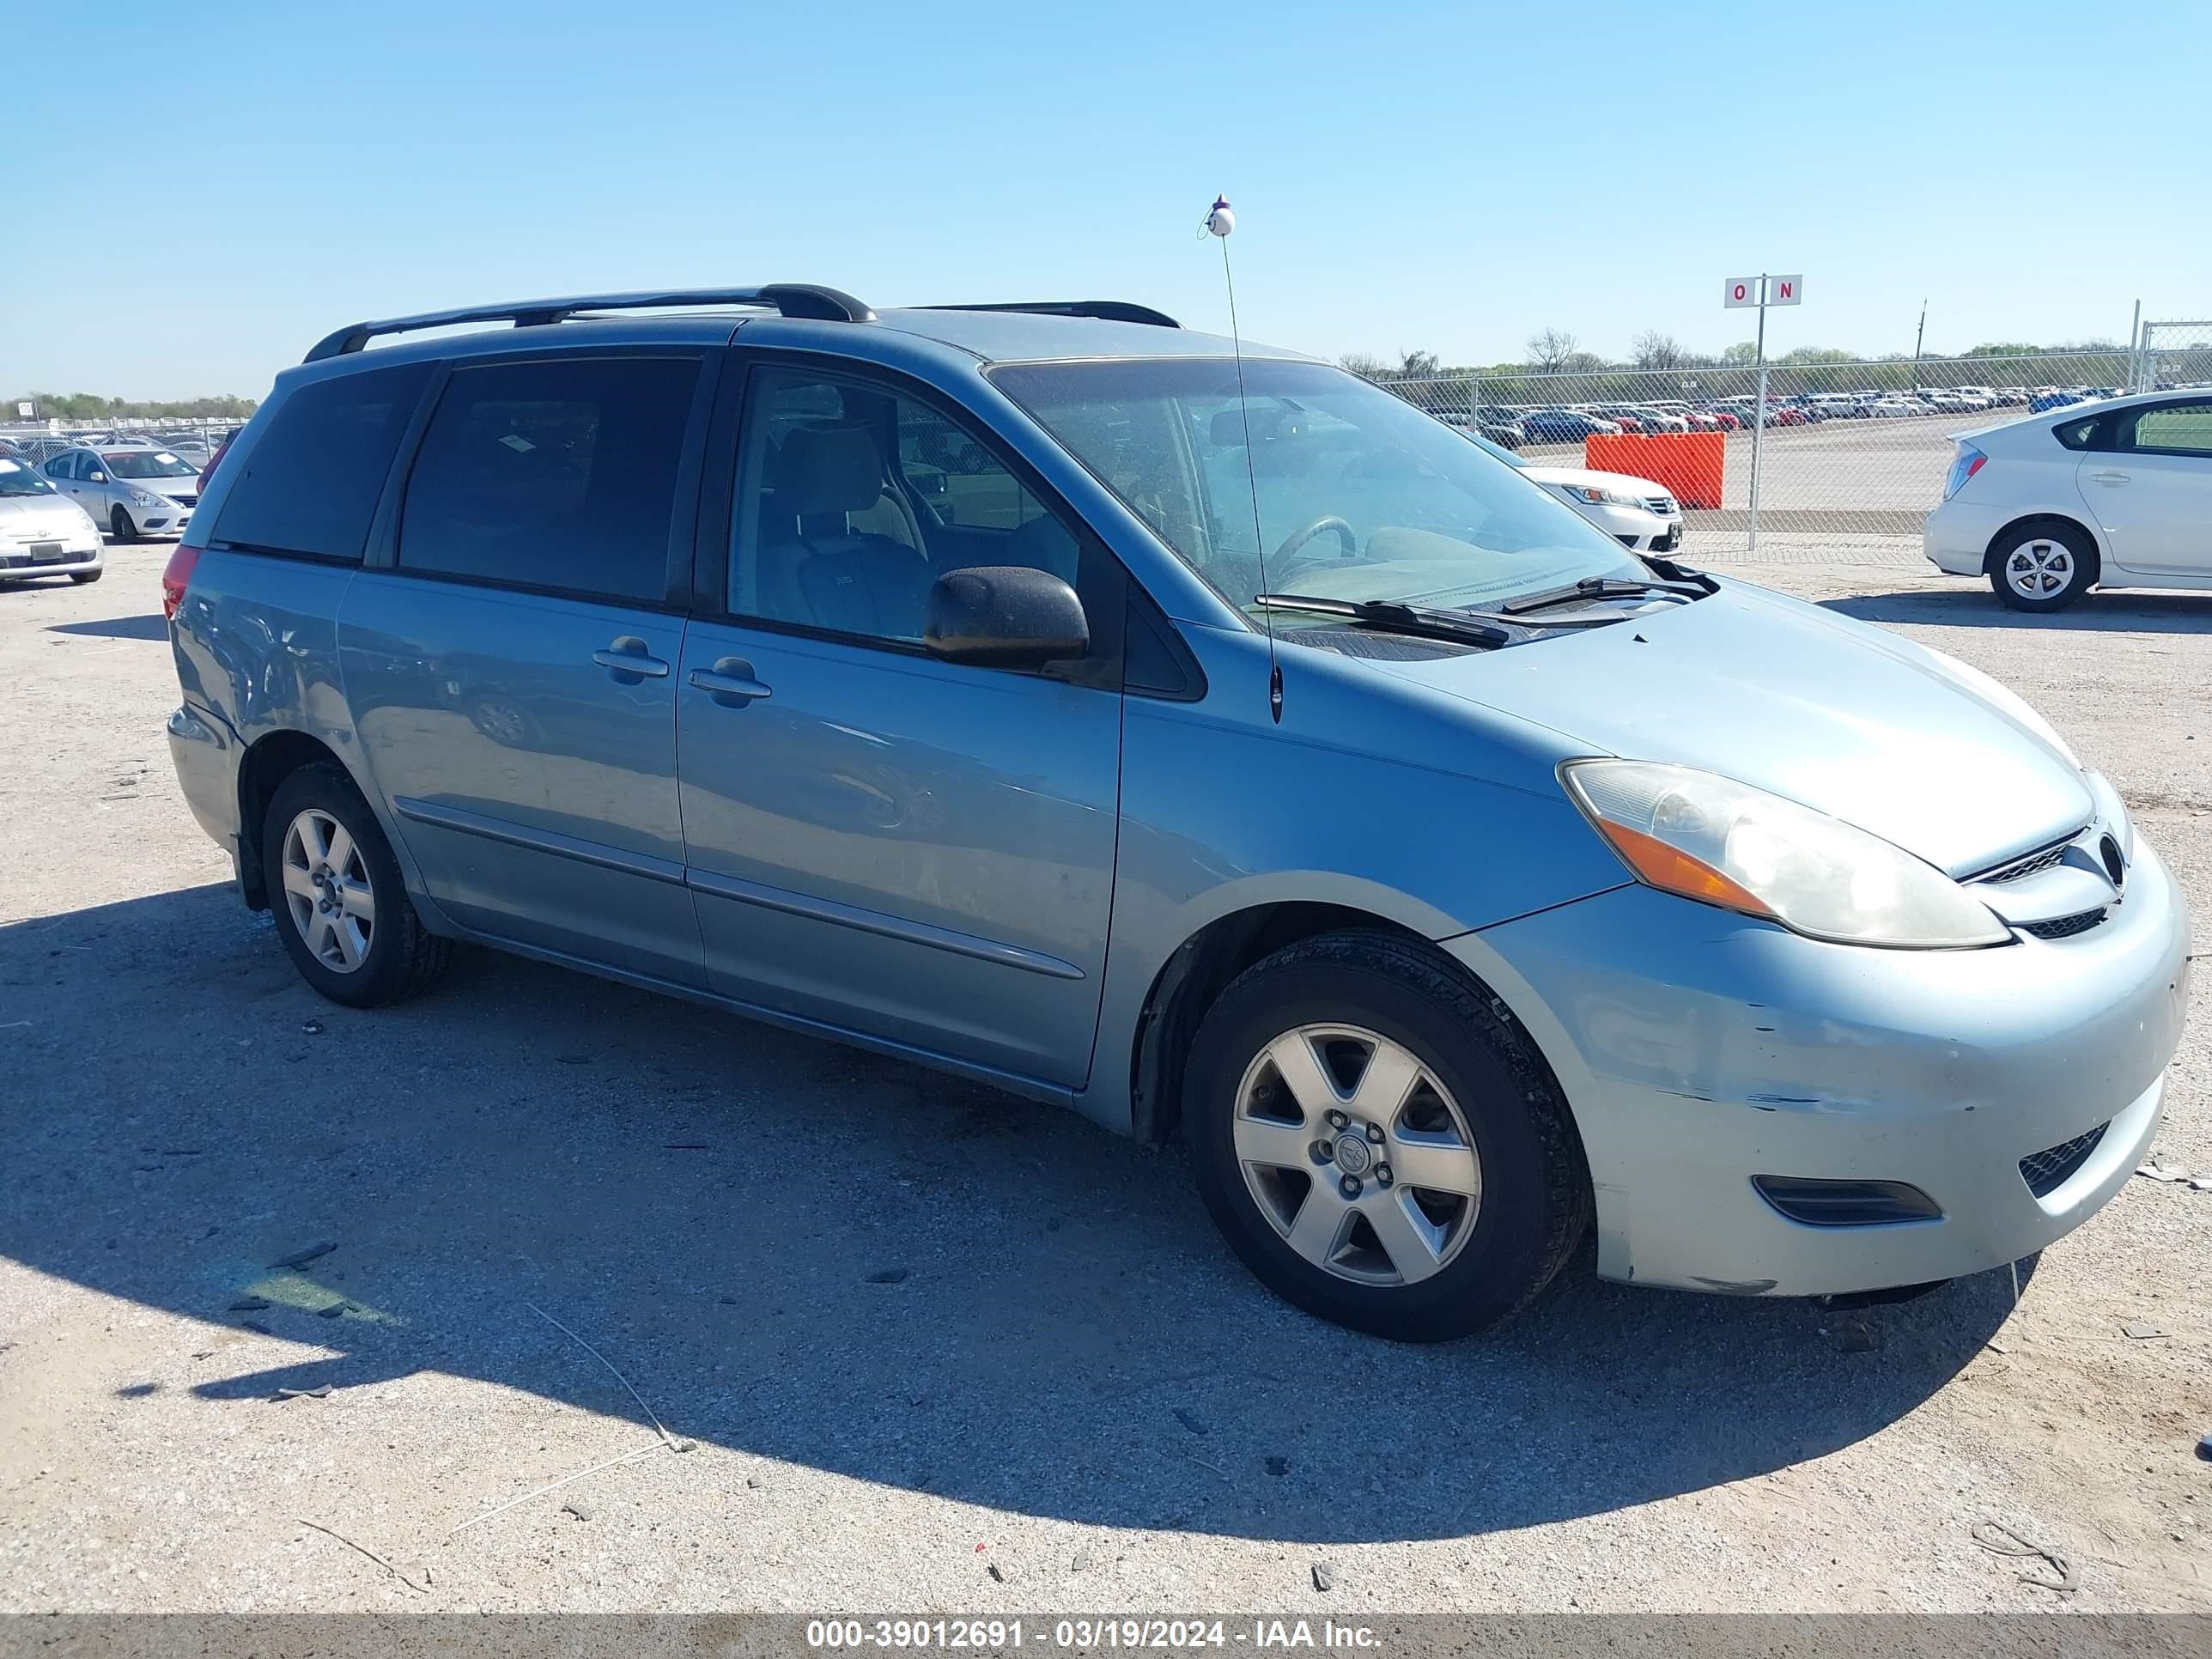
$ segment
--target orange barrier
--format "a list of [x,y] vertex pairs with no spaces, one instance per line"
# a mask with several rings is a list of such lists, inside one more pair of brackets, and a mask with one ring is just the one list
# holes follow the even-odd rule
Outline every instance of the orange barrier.
[[1685,433],[1592,434],[1585,438],[1585,465],[1592,470],[1608,471],[1648,478],[1668,487],[1686,508],[1718,509],[1721,506],[1727,434],[1717,430]]

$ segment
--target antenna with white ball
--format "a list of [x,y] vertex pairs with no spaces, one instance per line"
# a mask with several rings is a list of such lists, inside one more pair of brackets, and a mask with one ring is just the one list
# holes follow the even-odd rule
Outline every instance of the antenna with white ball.
[[[1211,234],[1220,242],[1230,315],[1239,404],[1259,570],[1261,596],[1271,592],[1266,574],[1264,535],[1261,526],[1241,349],[1241,332],[1238,326],[1228,240],[1236,226],[1235,216],[1225,195],[1218,195],[1200,227],[1200,235]],[[1282,717],[1284,696],[1282,675],[1277,656],[1271,609],[1263,605],[1261,612],[1268,645],[1269,671],[1269,704],[1272,719],[1279,724]]]

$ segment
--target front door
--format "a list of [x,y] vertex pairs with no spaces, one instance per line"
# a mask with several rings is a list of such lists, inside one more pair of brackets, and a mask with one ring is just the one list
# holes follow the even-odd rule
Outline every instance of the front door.
[[2116,562],[2130,572],[2198,577],[2212,576],[2212,398],[2200,397],[2136,406],[2116,416],[2111,451],[2087,453],[2080,465],[2080,488],[2111,536]]
[[459,921],[487,934],[682,985],[703,983],[696,917],[685,880],[676,772],[675,684],[686,620],[671,597],[687,578],[690,516],[677,506],[702,366],[698,356],[578,356],[458,368],[444,387],[414,460],[398,520],[393,568],[365,569],[349,587],[341,614],[341,669],[363,752],[428,890]]
[[[685,843],[711,983],[737,1000],[1029,1079],[1079,1087],[1087,1076],[1104,965],[1115,848],[1120,750],[1119,570],[986,442],[913,388],[767,364],[750,372],[740,416],[719,422],[713,445],[736,472],[722,616],[691,623],[677,687]],[[920,647],[929,584],[947,569],[1023,563],[1054,571],[1076,585],[1091,615],[1095,659],[1056,676],[946,664]]]

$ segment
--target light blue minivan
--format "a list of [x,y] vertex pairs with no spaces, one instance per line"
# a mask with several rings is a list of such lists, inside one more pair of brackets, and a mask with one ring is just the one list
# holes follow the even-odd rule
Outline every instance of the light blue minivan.
[[489,945],[897,1055],[1074,1109],[1121,1133],[1184,1141],[1203,1200],[1243,1260],[1294,1304],[1364,1330],[1425,1340],[1477,1330],[1534,1297],[1595,1228],[1597,1272],[1638,1283],[1759,1296],[1905,1288],[2004,1263],[2050,1244],[2108,1200],[2150,1142],[2183,1016],[2189,933],[2177,886],[2114,793],[2021,700],[1964,664],[1825,611],[1625,548],[1437,421],[1328,364],[1186,331],[1146,307],[1112,301],[873,310],[834,289],[779,284],[481,307],[340,329],[289,373],[216,469],[164,581],[183,699],[168,727],[185,794],[317,991],[366,1007],[425,990],[458,940]]

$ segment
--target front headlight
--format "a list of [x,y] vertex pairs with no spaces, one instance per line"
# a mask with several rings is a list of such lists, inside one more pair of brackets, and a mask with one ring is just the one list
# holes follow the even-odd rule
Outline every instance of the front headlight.
[[1993,914],[1945,874],[1886,841],[1826,815],[1717,775],[1680,766],[1622,760],[1570,761],[1560,769],[1568,793],[1638,878],[1662,890],[1771,921],[1812,938],[1856,945],[1924,949],[1996,945],[2011,936]]
[[1572,501],[1579,504],[1626,506],[1636,504],[1631,497],[1602,487],[1576,484],[1561,484],[1557,487]]
[[130,497],[133,504],[141,507],[150,508],[161,504],[158,498],[145,491],[135,489],[130,492]]

